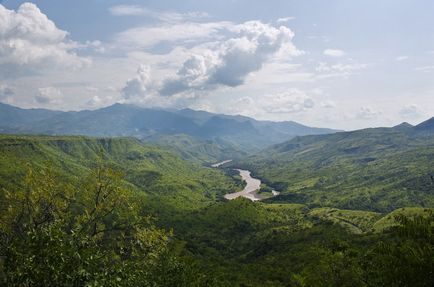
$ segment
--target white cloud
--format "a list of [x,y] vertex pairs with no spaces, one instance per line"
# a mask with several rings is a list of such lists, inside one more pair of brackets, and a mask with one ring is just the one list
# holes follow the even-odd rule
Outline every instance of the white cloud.
[[141,65],[137,71],[137,75],[133,78],[128,80],[123,88],[121,92],[124,99],[128,101],[140,100],[145,98],[149,95],[148,91],[150,82],[150,67],[145,65]]
[[218,22],[194,23],[186,22],[188,23],[164,24],[156,26],[143,26],[129,29],[116,35],[114,44],[120,49],[133,50],[149,49],[158,44],[163,43],[173,46],[175,43],[177,46],[186,45],[193,46],[202,43],[215,41],[221,39],[222,37],[221,33],[226,31],[235,25],[230,22]]
[[221,86],[235,87],[243,84],[247,76],[251,73],[260,70],[264,64],[274,55],[283,50],[290,56],[295,56],[300,53],[291,42],[294,35],[291,30],[283,26],[278,28],[258,21],[252,21],[231,27],[231,32],[235,34],[230,38],[218,43],[214,44],[214,47],[203,49],[200,54],[194,54],[186,61],[178,71],[176,77],[166,80],[160,92],[165,95],[171,95],[186,91],[199,91],[215,89]]
[[418,106],[414,104],[403,107],[399,112],[399,114],[402,118],[407,119],[415,119],[420,118],[424,116],[424,114]]
[[144,6],[136,5],[117,5],[109,8],[110,13],[115,16],[144,16],[154,18],[164,22],[177,22],[188,21],[205,18],[209,16],[206,12],[192,12],[182,13],[162,11],[156,11],[148,8]]
[[38,89],[38,93],[34,96],[34,99],[36,103],[44,105],[58,103],[61,101],[62,93],[60,90],[54,87],[44,87]]
[[79,45],[67,39],[68,33],[60,29],[39,10],[37,6],[31,3],[25,3],[20,5],[17,11],[9,10],[0,4],[0,65],[6,65],[18,68],[23,66],[40,68],[57,66],[79,68],[89,63],[89,59],[81,58],[72,51]]
[[346,54],[343,50],[335,49],[327,49],[323,51],[323,54],[327,56],[334,57],[342,57]]

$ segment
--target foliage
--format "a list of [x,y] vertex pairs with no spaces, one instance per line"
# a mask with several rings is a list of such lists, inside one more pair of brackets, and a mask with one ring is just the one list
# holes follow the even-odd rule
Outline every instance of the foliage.
[[[293,286],[432,286],[434,265],[434,216],[431,208],[406,207],[389,213],[319,206],[321,202],[311,201],[323,190],[317,187],[304,203],[283,203],[270,199],[264,202],[252,202],[243,198],[227,202],[221,195],[242,186],[236,175],[229,170],[219,170],[184,161],[172,153],[129,138],[111,139],[97,139],[82,137],[60,137],[0,136],[0,285],[13,286]],[[329,189],[324,205],[339,200],[338,194]],[[420,170],[427,168],[421,160]]]
[[312,207],[334,207],[342,209],[365,210],[380,212],[389,212],[401,207],[434,207],[434,155],[434,136],[414,134],[411,130],[395,128],[378,128],[316,136],[298,137],[288,142],[273,146],[244,160],[232,163],[238,167],[251,170],[255,177],[260,178],[266,184],[281,192],[279,196],[268,202],[287,202],[308,204]]

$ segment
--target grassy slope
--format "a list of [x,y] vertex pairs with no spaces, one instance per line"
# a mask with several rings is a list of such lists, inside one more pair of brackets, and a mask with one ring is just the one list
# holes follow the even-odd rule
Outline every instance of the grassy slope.
[[270,185],[281,191],[283,195],[276,199],[285,202],[309,203],[314,206],[335,207],[345,209],[356,209],[386,212],[402,207],[411,206],[434,207],[434,182],[431,177],[434,173],[434,137],[414,137],[409,133],[396,129],[369,129],[359,131],[329,135],[300,137],[285,143],[277,145],[249,158],[241,163],[244,167],[253,170],[254,174]]

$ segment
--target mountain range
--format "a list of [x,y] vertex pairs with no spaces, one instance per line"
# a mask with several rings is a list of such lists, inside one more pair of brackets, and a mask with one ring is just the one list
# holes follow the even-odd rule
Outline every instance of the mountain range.
[[155,139],[163,136],[186,135],[198,140],[217,140],[221,143],[238,147],[243,150],[252,151],[274,144],[288,140],[296,136],[333,133],[338,130],[310,127],[291,121],[282,122],[260,121],[244,116],[235,116],[216,114],[188,109],[177,110],[151,109],[132,105],[118,104],[95,110],[87,110],[75,112],[65,112],[42,109],[24,109],[0,103],[0,133],[29,134],[64,135],[109,136],[131,136],[143,139]]

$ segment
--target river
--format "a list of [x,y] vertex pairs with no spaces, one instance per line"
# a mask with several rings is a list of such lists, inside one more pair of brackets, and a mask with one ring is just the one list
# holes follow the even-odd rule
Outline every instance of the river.
[[231,200],[240,197],[244,197],[249,199],[253,201],[256,201],[261,200],[267,198],[258,194],[257,191],[260,189],[261,181],[258,179],[251,177],[251,172],[247,170],[236,169],[240,174],[242,178],[246,183],[246,185],[243,190],[238,192],[227,194],[224,197],[229,200]]
[[[224,197],[229,200],[232,200],[239,197],[244,197],[249,199],[253,201],[257,201],[265,199],[269,197],[258,194],[258,190],[260,189],[261,185],[261,180],[252,177],[250,170],[235,169],[240,173],[241,179],[247,183],[243,190],[238,192],[226,194]],[[219,163],[214,164],[211,166],[216,168],[221,166],[233,160],[227,160]],[[272,193],[274,197],[280,193],[273,190]]]

